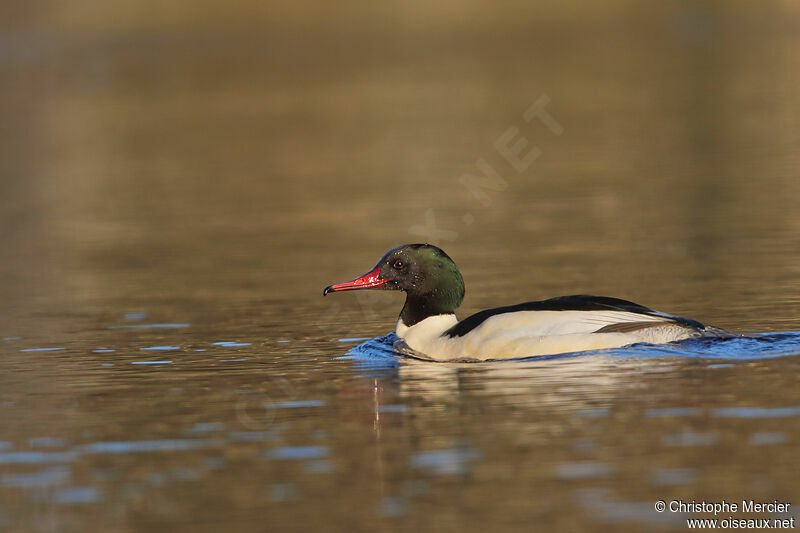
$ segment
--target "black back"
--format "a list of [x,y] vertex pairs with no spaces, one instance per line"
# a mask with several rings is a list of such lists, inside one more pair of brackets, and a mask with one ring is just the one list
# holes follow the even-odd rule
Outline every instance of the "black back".
[[702,323],[693,320],[662,313],[632,302],[612,297],[585,295],[572,295],[558,297],[540,301],[528,302],[481,311],[463,320],[442,334],[451,337],[463,336],[477,327],[490,317],[501,314],[523,311],[621,311],[661,317],[668,321],[676,322],[694,329],[701,330],[705,327]]

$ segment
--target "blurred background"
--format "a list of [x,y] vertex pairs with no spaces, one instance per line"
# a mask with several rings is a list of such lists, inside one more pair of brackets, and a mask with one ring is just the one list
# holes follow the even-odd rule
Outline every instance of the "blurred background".
[[[408,242],[433,241],[460,265],[468,288],[462,315],[484,308],[572,293],[609,294],[741,332],[800,330],[800,7],[794,2],[522,2],[338,2],[327,6],[300,3],[112,0],[105,2],[5,2],[0,10],[0,337],[0,397],[1,453],[0,524],[12,530],[73,531],[219,527],[219,521],[256,529],[267,514],[287,528],[472,528],[496,520],[512,528],[536,522],[561,529],[652,527],[648,512],[623,506],[606,515],[594,511],[612,499],[626,501],[654,488],[653,479],[682,480],[680,497],[715,494],[724,479],[732,497],[786,497],[793,479],[762,454],[738,451],[753,427],[725,424],[696,457],[694,445],[641,454],[650,433],[666,439],[677,428],[649,428],[619,449],[616,437],[597,447],[605,465],[637,453],[643,469],[660,464],[657,474],[614,476],[607,467],[554,467],[563,475],[518,474],[509,459],[554,465],[581,444],[563,428],[597,428],[597,418],[572,416],[588,406],[628,414],[610,418],[608,436],[627,435],[644,411],[627,412],[643,381],[656,392],[654,408],[703,406],[692,423],[677,419],[678,429],[709,425],[713,410],[740,404],[783,409],[800,404],[790,379],[798,368],[792,357],[758,372],[744,363],[718,379],[687,385],[697,368],[680,368],[672,381],[651,383],[636,372],[604,382],[599,398],[589,389],[544,413],[525,408],[555,383],[583,391],[581,378],[523,377],[515,386],[488,378],[421,378],[424,388],[395,374],[380,383],[333,359],[348,349],[338,339],[376,337],[392,330],[403,299],[391,293],[321,296],[323,286],[365,273],[389,247]],[[209,459],[182,480],[174,468],[192,454],[175,453],[158,466],[127,448],[121,465],[76,451],[91,443],[178,438],[199,423],[220,431],[235,430],[234,391],[251,390],[287,401],[322,401],[327,411],[317,417],[282,410],[284,434],[325,441],[379,389],[414,415],[387,466],[362,459],[374,456],[371,414],[328,448],[302,475],[240,453],[229,443]],[[436,449],[449,442],[445,486],[423,484],[404,452]],[[794,426],[757,430],[789,458],[798,434],[796,416]],[[147,348],[172,347],[172,366],[132,366]],[[563,491],[564,480],[577,477],[580,491],[597,478],[628,495]],[[522,138],[532,159],[516,168],[498,148]],[[511,450],[502,444],[515,418],[533,439]],[[500,177],[486,187],[465,186],[463,175],[479,176],[488,165]],[[502,420],[493,445],[462,444]],[[215,341],[244,343],[233,355],[206,353]],[[729,460],[706,473],[702,465],[724,452]],[[77,453],[82,459],[24,455],[13,453]],[[446,438],[438,433],[443,411],[453,421]],[[723,395],[680,400],[707,387]],[[429,522],[421,520],[415,498],[427,502]],[[468,512],[495,496],[504,504]],[[316,500],[324,516],[309,516],[305,509]],[[503,393],[474,392],[490,382]],[[43,442],[56,442],[60,452],[36,448]],[[480,477],[464,465],[483,461]],[[547,114],[525,115],[535,104]],[[383,494],[370,484],[380,476]]]

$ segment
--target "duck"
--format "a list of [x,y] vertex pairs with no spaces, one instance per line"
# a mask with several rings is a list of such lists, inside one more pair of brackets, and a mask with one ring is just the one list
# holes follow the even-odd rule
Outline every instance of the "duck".
[[396,324],[394,349],[402,354],[431,361],[485,361],[522,358],[625,347],[638,343],[661,344],[699,337],[732,337],[732,333],[694,320],[665,313],[619,298],[581,294],[558,297],[483,310],[459,321],[454,311],[462,304],[465,294],[464,280],[454,261],[440,247],[422,243],[401,245],[388,251],[369,272],[350,281],[330,285],[324,288],[323,294],[357,290],[397,290],[406,292],[406,299]]

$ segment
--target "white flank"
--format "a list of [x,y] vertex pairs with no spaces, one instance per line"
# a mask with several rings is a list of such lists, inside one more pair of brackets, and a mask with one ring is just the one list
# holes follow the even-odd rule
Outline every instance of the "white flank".
[[[553,354],[619,347],[641,342],[665,343],[700,335],[695,331],[661,317],[623,311],[519,311],[491,316],[464,336],[450,337],[441,335],[458,322],[454,314],[431,316],[410,327],[398,320],[396,333],[412,349],[437,360],[462,359],[499,359]],[[623,333],[616,332],[593,333],[606,326],[631,322],[653,322],[654,327]]]

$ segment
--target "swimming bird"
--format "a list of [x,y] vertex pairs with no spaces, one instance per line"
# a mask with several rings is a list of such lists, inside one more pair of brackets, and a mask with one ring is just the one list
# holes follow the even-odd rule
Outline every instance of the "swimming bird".
[[459,322],[454,312],[462,303],[465,292],[463,279],[453,260],[441,248],[428,244],[406,244],[388,251],[369,272],[351,281],[329,285],[322,293],[367,289],[398,290],[406,292],[406,300],[396,325],[396,350],[420,358],[439,361],[456,360],[491,360],[555,354],[626,346],[638,343],[660,344],[701,336],[728,337],[735,336],[723,330],[705,325],[697,321],[660,312],[626,300],[604,296],[572,295],[483,310]]

